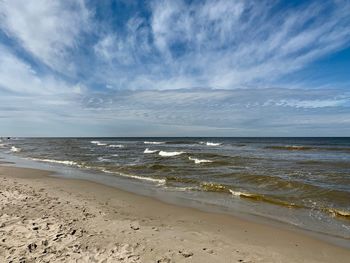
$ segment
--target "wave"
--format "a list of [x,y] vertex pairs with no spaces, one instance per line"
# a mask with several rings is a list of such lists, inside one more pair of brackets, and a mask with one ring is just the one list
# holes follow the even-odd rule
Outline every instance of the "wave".
[[0,148],[3,148],[7,146],[4,144],[0,144]]
[[349,219],[350,219],[350,211],[348,211],[332,208],[325,208],[322,210],[334,216],[343,217]]
[[184,152],[171,152],[161,151],[160,150],[159,155],[165,157],[170,157],[180,155],[186,153]]
[[144,153],[148,154],[149,153],[154,153],[158,151],[159,150],[149,150],[149,148],[146,148],[144,151]]
[[124,177],[136,179],[144,181],[150,181],[148,182],[159,183],[157,184],[162,185],[166,183],[166,180],[164,179],[160,179],[148,177],[134,175],[126,174],[118,172],[114,172],[106,169],[104,168],[103,168],[100,170],[106,173],[112,174],[116,174]]
[[190,157],[189,156],[189,160],[196,162],[194,163],[196,164],[207,163],[211,163],[214,161],[202,159],[198,159]]
[[163,144],[166,142],[162,142],[150,141],[144,141],[144,144],[151,144],[156,145]]
[[21,150],[21,149],[14,146],[12,146],[11,149],[12,152],[20,152]]
[[190,186],[186,187],[170,186],[165,186],[164,188],[171,191],[189,192],[190,191],[199,191],[200,189],[200,188],[193,186],[195,187]]
[[219,146],[223,144],[221,143],[207,142],[200,142],[200,144],[203,144],[209,146]]
[[54,163],[69,165],[74,166],[79,166],[79,164],[73,161],[65,160],[60,160],[46,159],[34,158],[30,158],[31,160],[43,162]]
[[124,148],[124,145],[118,144],[119,145],[110,144],[112,145],[108,145],[108,147],[113,148]]
[[246,193],[238,191],[235,191],[231,189],[229,189],[229,191],[233,196],[237,196],[241,198],[244,198],[249,199],[255,201],[260,201],[272,204],[286,207],[291,208],[307,208],[303,206],[293,203],[268,197],[267,197],[263,195]]
[[182,183],[199,184],[199,181],[195,179],[191,178],[182,177],[174,176],[167,176],[166,179],[166,181],[170,183],[173,182]]
[[280,150],[284,150],[299,151],[303,151],[316,149],[314,147],[306,146],[287,145],[285,146],[266,146],[265,149]]
[[238,197],[248,199],[254,201],[259,201],[272,204],[286,207],[291,208],[305,208],[304,206],[273,198],[268,197],[264,195],[254,194],[237,191],[231,190],[228,186],[216,183],[207,183],[207,182],[201,184],[201,188],[205,191],[212,192],[216,192],[229,193],[236,197]]
[[230,189],[226,186],[221,184],[205,182],[200,184],[201,188],[205,191],[212,192],[222,192],[229,193],[230,191]]
[[180,141],[174,140],[176,141],[168,141],[164,143],[168,144],[172,144],[177,145],[175,144],[180,145],[178,144],[183,145],[189,145],[200,144],[196,141],[192,141],[188,140]]
[[235,191],[231,189],[229,189],[229,192],[234,196],[242,197],[246,196],[244,197],[249,197],[253,195],[251,194],[238,191]]
[[99,162],[111,162],[111,160],[106,158],[100,157],[97,158]]
[[106,143],[102,143],[99,141],[91,141],[91,143],[99,146],[106,146],[107,144]]

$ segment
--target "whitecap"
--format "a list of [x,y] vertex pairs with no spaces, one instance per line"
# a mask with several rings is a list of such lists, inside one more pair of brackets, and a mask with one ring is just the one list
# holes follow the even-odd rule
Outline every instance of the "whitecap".
[[113,148],[122,148],[125,146],[120,144],[116,145],[112,144],[110,145],[108,145],[108,147]]
[[11,149],[12,152],[20,152],[21,150],[21,149],[14,146],[12,146]]
[[170,157],[180,155],[186,153],[184,152],[171,152],[161,151],[160,150],[159,155],[165,157]]
[[204,144],[208,146],[218,146],[222,144],[222,143],[207,142],[201,142],[199,143]]
[[166,183],[166,180],[164,179],[159,179],[147,177],[140,176],[134,175],[125,174],[118,172],[113,172],[108,170],[104,168],[101,170],[106,173],[112,174],[116,174],[124,177],[136,179],[140,180],[147,181],[155,183],[159,183],[157,184],[162,185]]
[[99,146],[106,146],[107,144],[106,143],[102,143],[99,141],[91,141],[91,143]]
[[110,162],[111,160],[106,158],[100,157],[98,157],[98,161],[101,162]]
[[158,142],[148,141],[144,141],[144,144],[153,144],[156,145],[163,144],[166,142]]
[[195,162],[195,164],[208,163],[214,162],[210,160],[201,159],[197,159],[195,158],[189,157],[189,161],[190,160]]
[[65,160],[60,160],[46,159],[34,158],[30,158],[31,160],[43,162],[54,163],[69,165],[74,166],[72,165],[77,165],[79,164],[73,161]]
[[248,197],[252,195],[251,194],[245,193],[238,191],[236,191],[229,189],[230,193],[234,196],[238,196],[239,197],[244,196]]
[[149,148],[146,148],[144,151],[144,153],[148,154],[149,153],[154,153],[158,151],[159,150],[149,150]]

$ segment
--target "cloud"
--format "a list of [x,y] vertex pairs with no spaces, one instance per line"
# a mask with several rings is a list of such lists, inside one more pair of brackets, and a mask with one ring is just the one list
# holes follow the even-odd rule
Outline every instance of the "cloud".
[[306,128],[311,130],[316,124],[324,129],[331,123],[335,127],[343,125],[346,118],[350,117],[350,93],[339,90],[329,90],[271,89],[251,89],[220,90],[216,89],[194,89],[151,91],[125,91],[91,94],[82,99],[82,105],[91,115],[102,116],[107,119],[146,121],[151,124],[185,127],[187,126],[206,127],[210,129],[231,129],[241,132],[247,132],[252,133],[267,128],[266,132],[284,132],[285,127],[289,127],[295,130]]
[[[350,46],[350,2],[345,0],[310,1],[296,4],[285,1],[220,0],[216,1],[132,1],[90,1],[78,0],[48,1],[0,0],[0,131],[35,129],[29,120],[47,128],[47,135],[62,130],[80,135],[122,135],[270,135],[311,135],[315,127],[324,135],[333,133],[343,134],[350,129],[350,96],[345,83],[325,82],[319,87],[317,78],[306,82],[304,69],[308,69],[316,62]],[[328,77],[334,72],[331,66],[325,65]]]
[[28,63],[18,57],[5,47],[0,44],[0,93],[1,95],[1,90],[22,95],[22,96],[46,94],[70,94],[79,93],[79,86],[70,84],[58,78],[51,74],[40,74]]
[[[117,62],[104,67],[103,72],[117,72],[115,79],[112,74],[106,73],[104,77],[118,89],[121,84],[123,88],[138,89],[172,89],[198,87],[206,87],[231,89],[254,86],[272,85],[284,76],[301,69],[326,55],[349,46],[350,40],[350,23],[348,16],[350,5],[349,1],[324,1],[321,6],[318,2],[310,2],[294,7],[284,8],[278,7],[279,2],[257,1],[194,1],[190,3],[183,1],[152,1],[148,8],[152,17],[148,21],[143,18],[131,18],[124,28],[103,36],[95,47],[95,52],[106,60]],[[136,26],[130,31],[130,24],[136,20]],[[126,80],[121,83],[114,80],[120,80],[122,75]]]
[[0,2],[0,26],[5,33],[19,41],[23,48],[29,52],[36,58],[53,69],[61,72],[74,71],[75,64],[69,62],[69,55],[79,44],[79,36],[90,29],[89,20],[90,16],[90,12],[86,7],[83,0],[65,1],[50,1],[42,0],[36,1],[14,0],[6,0]]

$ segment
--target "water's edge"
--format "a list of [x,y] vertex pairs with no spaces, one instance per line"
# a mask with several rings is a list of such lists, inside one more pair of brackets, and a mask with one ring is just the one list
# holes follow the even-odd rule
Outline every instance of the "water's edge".
[[188,193],[180,192],[164,191],[164,189],[160,189],[151,184],[147,184],[137,181],[131,181],[127,178],[120,178],[106,174],[98,174],[86,170],[73,167],[63,167],[62,165],[48,164],[26,159],[9,154],[0,153],[0,157],[1,161],[9,163],[0,164],[2,166],[11,166],[21,168],[31,168],[53,172],[50,176],[63,179],[69,179],[84,180],[103,185],[141,196],[149,197],[162,202],[178,206],[190,208],[210,213],[217,213],[232,216],[242,220],[247,220],[254,223],[263,224],[270,226],[297,232],[301,234],[310,236],[312,237],[340,247],[350,249],[350,240],[343,238],[307,229],[300,226],[287,223],[271,217],[265,217],[261,215],[253,214],[240,210],[230,210],[226,207],[215,204],[207,203],[199,198],[196,201],[191,195],[187,196]]

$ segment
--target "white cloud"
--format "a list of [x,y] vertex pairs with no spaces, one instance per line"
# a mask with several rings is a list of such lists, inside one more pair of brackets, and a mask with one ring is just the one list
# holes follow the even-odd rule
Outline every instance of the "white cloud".
[[[148,23],[142,22],[142,34],[137,30],[127,30],[124,35],[113,32],[103,37],[97,47],[98,53],[106,58],[113,58],[132,67],[126,70],[113,63],[103,69],[109,82],[119,86],[121,77],[127,79],[122,84],[124,88],[174,89],[204,86],[216,88],[232,89],[255,85],[270,85],[285,75],[296,71],[325,56],[350,45],[350,22],[348,18],[350,3],[346,1],[307,2],[298,7],[277,9],[278,2],[264,1],[195,1],[190,4],[184,1],[164,1],[152,1],[150,5],[151,19]],[[109,75],[108,71],[121,73]],[[147,49],[142,48],[146,42]]]
[[19,58],[6,48],[0,44],[0,89],[19,94],[23,95],[44,94],[76,93],[78,91],[71,88],[69,84],[51,75],[41,75],[37,72],[26,62]]
[[[197,126],[215,128],[235,128],[241,131],[248,130],[257,132],[262,128],[267,127],[275,131],[281,132],[280,128],[284,126],[296,129],[306,127],[311,128],[313,124],[327,128],[327,120],[332,122],[335,126],[344,124],[344,118],[350,117],[350,94],[340,90],[267,89],[247,89],[225,90],[203,89],[182,89],[184,90],[148,91],[138,91],[99,93],[86,96],[82,102],[82,107],[86,109],[92,117],[104,116],[103,118],[111,120],[116,119],[120,120],[147,121],[151,123],[182,126]],[[341,108],[343,114],[338,114]]]
[[62,71],[74,71],[74,64],[69,62],[69,50],[76,48],[79,43],[78,39],[81,33],[89,29],[89,18],[90,14],[85,5],[83,0],[76,0],[72,1],[66,0],[62,1],[52,0],[40,0],[36,1],[16,0],[5,0],[0,2],[0,27],[10,36],[18,40],[23,47],[38,59],[55,70]]
[[149,56],[151,49],[148,37],[149,37],[149,28],[145,24],[145,20],[137,16],[134,16],[129,19],[125,26],[126,33],[111,32],[102,36],[99,41],[95,44],[93,48],[98,57],[105,61],[109,63],[115,63],[119,65],[131,65],[136,64],[145,56]]

